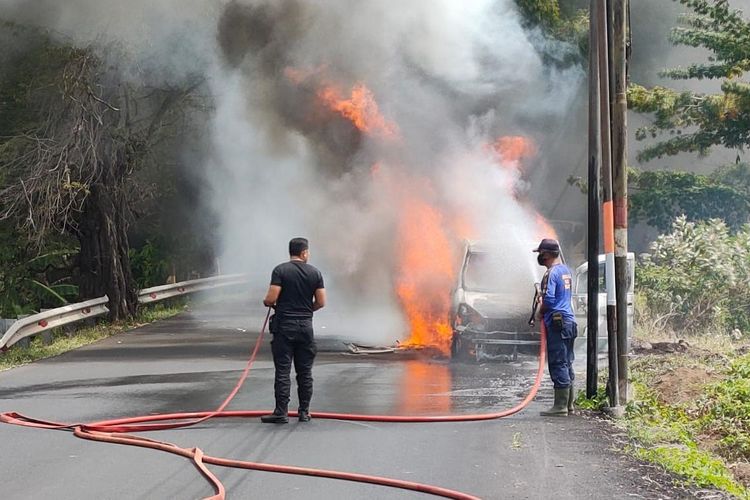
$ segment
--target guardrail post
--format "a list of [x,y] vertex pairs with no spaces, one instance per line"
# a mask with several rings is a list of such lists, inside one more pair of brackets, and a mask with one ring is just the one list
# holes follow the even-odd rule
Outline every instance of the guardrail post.
[[0,318],[0,335],[4,334],[16,320],[14,319],[6,319]]
[[[77,324],[66,324],[68,325],[63,325],[61,328],[65,336],[69,338],[73,337],[77,330],[76,325]],[[88,320],[82,320],[81,319],[80,324],[86,325]]]

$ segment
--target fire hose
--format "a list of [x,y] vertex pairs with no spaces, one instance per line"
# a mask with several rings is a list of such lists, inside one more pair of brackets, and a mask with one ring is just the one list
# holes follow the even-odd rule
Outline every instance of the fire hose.
[[[327,478],[379,485],[425,493],[446,498],[462,500],[477,500],[475,496],[461,492],[431,485],[377,476],[320,469],[272,464],[223,458],[206,455],[199,448],[185,448],[166,442],[133,435],[128,433],[180,428],[195,425],[213,418],[255,418],[270,413],[266,411],[227,411],[226,408],[242,387],[258,354],[267,325],[270,313],[269,309],[249,359],[234,388],[215,411],[162,414],[124,418],[84,424],[60,423],[36,419],[14,412],[0,413],[0,422],[34,428],[72,431],[79,438],[96,441],[149,448],[163,451],[190,459],[215,490],[215,494],[205,500],[223,500],[226,494],[224,486],[214,474],[207,468],[206,464],[243,469]],[[544,369],[546,346],[546,329],[541,321],[539,362],[533,386],[523,400],[512,408],[495,413],[433,416],[366,415],[325,412],[310,412],[313,418],[359,421],[403,423],[458,422],[492,420],[509,416],[521,411],[533,400],[540,386]],[[293,417],[297,412],[290,412]]]

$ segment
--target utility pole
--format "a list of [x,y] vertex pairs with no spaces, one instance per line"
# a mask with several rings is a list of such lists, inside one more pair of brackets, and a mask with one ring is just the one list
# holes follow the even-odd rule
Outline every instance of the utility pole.
[[616,306],[614,254],[615,249],[612,170],[610,80],[610,44],[608,15],[609,9],[607,0],[598,0],[598,7],[596,11],[599,73],[602,173],[601,177],[603,194],[602,214],[605,255],[605,277],[607,297],[608,367],[609,375],[608,385],[610,404],[612,408],[619,406]]
[[627,5],[628,0],[610,0],[612,27],[612,43],[613,51],[611,56],[614,76],[612,103],[612,154],[615,256],[615,269],[617,333],[617,351],[618,355],[617,368],[619,400],[620,404],[626,404],[628,397],[628,303],[627,299],[629,275],[627,261],[628,244],[627,197],[627,84],[627,34],[628,30]]
[[588,228],[587,251],[588,256],[587,291],[587,365],[586,394],[589,399],[593,398],[598,392],[598,354],[599,290],[599,243],[600,211],[599,152],[600,127],[599,118],[599,80],[596,14],[598,0],[590,0],[589,59],[589,99],[588,122]]

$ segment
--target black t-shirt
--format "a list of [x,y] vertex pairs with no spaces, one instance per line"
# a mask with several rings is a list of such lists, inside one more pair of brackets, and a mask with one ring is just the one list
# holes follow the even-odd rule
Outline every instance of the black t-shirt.
[[309,319],[313,317],[313,299],[315,290],[324,288],[324,282],[321,272],[312,265],[299,261],[289,261],[276,266],[272,272],[271,285],[281,286],[281,291],[276,304],[276,314],[282,318]]

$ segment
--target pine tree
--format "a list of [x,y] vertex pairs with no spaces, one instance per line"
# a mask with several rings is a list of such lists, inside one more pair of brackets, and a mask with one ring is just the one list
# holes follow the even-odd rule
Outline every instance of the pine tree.
[[686,152],[706,155],[712,147],[720,145],[730,149],[743,149],[750,144],[750,83],[742,79],[750,69],[750,22],[743,18],[742,11],[731,9],[728,0],[678,0],[692,11],[680,17],[680,25],[672,30],[670,37],[673,43],[708,50],[711,54],[706,62],[692,64],[684,68],[671,68],[661,74],[674,80],[701,79],[723,80],[720,94],[709,94],[687,91],[678,91],[660,86],[649,88],[631,84],[628,94],[629,106],[636,111],[653,114],[654,120],[652,124],[637,131],[637,139],[642,140],[649,137],[660,139],[656,144],[646,147],[638,156],[639,162]]

